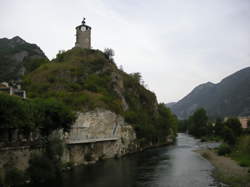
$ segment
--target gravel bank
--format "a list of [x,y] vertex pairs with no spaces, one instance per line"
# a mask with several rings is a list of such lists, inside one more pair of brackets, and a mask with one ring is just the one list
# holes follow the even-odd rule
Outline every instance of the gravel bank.
[[214,177],[220,181],[233,187],[250,187],[250,177],[249,168],[239,166],[236,162],[228,157],[223,156],[219,156],[212,150],[206,149],[204,150],[197,150],[196,152],[200,153],[203,157],[210,161],[212,165],[216,168],[213,173]]

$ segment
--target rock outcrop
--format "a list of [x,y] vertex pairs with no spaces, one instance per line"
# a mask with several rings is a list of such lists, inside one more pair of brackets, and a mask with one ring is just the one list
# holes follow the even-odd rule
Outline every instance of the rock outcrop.
[[138,146],[136,144],[136,135],[134,130],[132,126],[124,122],[124,118],[110,111],[101,109],[97,109],[97,110],[89,112],[83,113],[79,113],[78,117],[69,134],[65,136],[65,141],[67,144],[68,150],[67,148],[64,157],[64,161],[71,162],[76,164],[80,164],[97,161],[97,160],[110,158],[123,156],[124,155],[136,151]]

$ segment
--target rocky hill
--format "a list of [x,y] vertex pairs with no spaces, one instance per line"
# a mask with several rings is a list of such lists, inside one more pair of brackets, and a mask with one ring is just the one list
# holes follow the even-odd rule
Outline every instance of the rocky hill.
[[26,73],[30,72],[36,68],[41,64],[48,60],[44,53],[43,52],[36,44],[32,44],[28,43],[21,38],[17,36],[10,39],[4,38],[0,39],[0,82],[20,79],[20,77]]
[[124,117],[125,121],[133,126],[139,140],[147,142],[154,142],[165,141],[168,135],[175,135],[176,129],[176,119],[166,107],[162,104],[158,104],[155,94],[144,87],[141,83],[140,78],[140,73],[128,74],[118,69],[113,61],[104,53],[98,50],[74,48],[58,54],[56,58],[50,62],[42,65],[34,71],[25,76],[23,83],[29,98],[56,98],[77,111],[86,112],[100,108],[112,111]]
[[172,111],[180,118],[183,119],[187,118],[196,108],[202,107],[206,109],[209,116],[213,117],[236,116],[245,116],[250,115],[250,67],[241,70],[225,78],[218,84],[214,84],[210,82],[200,85],[195,88],[186,96],[175,104],[176,105],[171,106]]

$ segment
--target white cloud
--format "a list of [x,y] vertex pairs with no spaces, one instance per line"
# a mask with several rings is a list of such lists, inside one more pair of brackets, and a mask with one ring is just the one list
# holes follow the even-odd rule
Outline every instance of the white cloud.
[[0,10],[0,37],[12,37],[19,34],[26,41],[38,44],[50,58],[54,58],[58,50],[73,48],[75,40],[75,26],[79,24],[83,16],[87,17],[87,22],[92,28],[92,43],[94,48],[102,49],[109,47],[115,50],[115,59],[118,65],[123,65],[126,72],[141,72],[145,81],[156,94],[159,101],[164,102],[176,101],[187,94],[198,84],[209,81],[218,82],[225,76],[249,65],[250,33],[249,19],[250,15],[250,1],[246,0],[237,1],[233,0],[160,0],[156,1],[146,0],[142,1],[136,0],[76,0],[72,1],[62,0],[2,0]]

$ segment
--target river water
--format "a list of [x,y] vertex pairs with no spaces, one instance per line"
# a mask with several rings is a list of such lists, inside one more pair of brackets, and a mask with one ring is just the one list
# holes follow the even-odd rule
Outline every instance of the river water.
[[65,174],[60,184],[54,185],[52,186],[73,187],[199,187],[216,186],[214,179],[211,176],[211,171],[213,170],[213,166],[206,160],[202,158],[199,154],[192,151],[204,145],[197,140],[188,135],[180,133],[177,138],[177,141],[175,145],[148,150],[118,159],[112,159],[99,162],[95,164],[81,167],[79,167],[70,172]]

